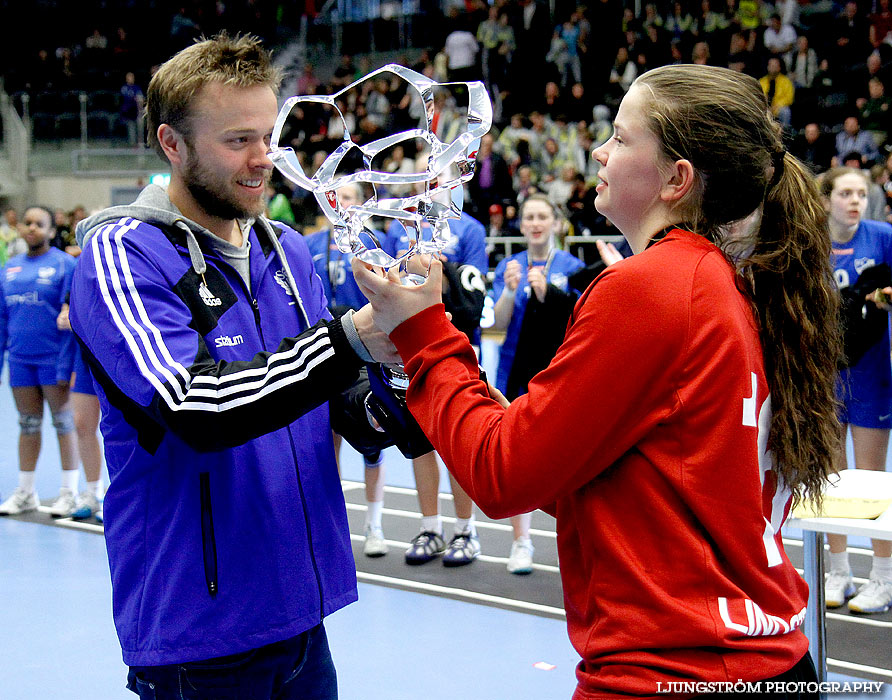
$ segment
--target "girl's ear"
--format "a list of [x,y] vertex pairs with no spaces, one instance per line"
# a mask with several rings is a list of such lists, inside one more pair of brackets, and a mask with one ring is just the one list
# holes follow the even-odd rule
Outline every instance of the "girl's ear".
[[686,196],[693,186],[694,180],[694,170],[692,164],[686,159],[681,159],[674,162],[671,166],[668,172],[668,178],[662,189],[660,196],[663,201],[672,204],[677,203]]

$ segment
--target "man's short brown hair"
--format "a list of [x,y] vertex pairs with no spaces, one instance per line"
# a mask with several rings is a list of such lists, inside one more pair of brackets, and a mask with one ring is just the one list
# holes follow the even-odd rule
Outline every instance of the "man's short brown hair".
[[270,53],[264,49],[259,38],[249,35],[231,37],[224,32],[209,39],[204,39],[179,52],[161,66],[151,80],[147,91],[146,106],[149,145],[163,158],[167,159],[157,139],[157,129],[162,124],[168,124],[183,136],[187,143],[191,143],[190,107],[194,97],[206,83],[216,83],[238,87],[269,86],[277,95],[282,72],[272,64]]

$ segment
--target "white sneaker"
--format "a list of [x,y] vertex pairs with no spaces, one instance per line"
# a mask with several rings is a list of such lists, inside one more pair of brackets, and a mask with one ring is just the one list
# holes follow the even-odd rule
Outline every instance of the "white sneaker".
[[892,582],[879,579],[872,576],[867,583],[860,588],[856,596],[848,602],[848,609],[853,612],[867,614],[884,612],[892,608]]
[[856,589],[850,571],[837,571],[831,570],[825,581],[825,607],[831,609],[840,607],[850,598],[855,595]]
[[48,511],[51,517],[56,518],[68,517],[73,513],[77,506],[74,493],[69,489],[61,487],[59,495]]
[[75,509],[71,514],[72,519],[77,520],[83,520],[91,518],[97,512],[101,509],[101,504],[97,496],[91,491],[84,491],[77,497]]
[[532,573],[533,569],[533,561],[534,547],[530,539],[521,537],[515,540],[512,544],[510,554],[507,565],[507,569],[510,573],[520,575]]
[[382,528],[374,526],[367,525],[365,530],[364,555],[370,557],[380,557],[385,555],[388,551],[388,546],[385,540]]
[[36,510],[40,506],[39,498],[36,491],[29,493],[25,492],[21,487],[17,487],[13,494],[5,501],[0,506],[0,515],[16,515]]

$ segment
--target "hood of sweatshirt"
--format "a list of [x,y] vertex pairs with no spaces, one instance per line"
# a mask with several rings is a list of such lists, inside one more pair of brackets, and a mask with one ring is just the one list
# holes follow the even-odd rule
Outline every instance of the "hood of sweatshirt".
[[[166,190],[160,186],[149,184],[132,204],[116,206],[105,209],[79,222],[76,228],[76,238],[78,244],[83,250],[89,242],[103,227],[127,217],[153,225],[180,228],[184,233],[192,266],[197,274],[203,275],[207,268],[205,257],[198,240],[215,238],[214,234],[199,224],[185,217],[170,200]],[[260,216],[252,222],[258,235],[266,235],[280,261],[293,296],[307,326],[311,326],[276,230],[264,216]]]

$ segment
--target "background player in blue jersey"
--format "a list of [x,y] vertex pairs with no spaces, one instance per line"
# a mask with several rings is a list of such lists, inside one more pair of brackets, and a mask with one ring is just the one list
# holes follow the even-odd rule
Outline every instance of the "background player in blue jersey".
[[[101,476],[103,455],[97,432],[101,415],[100,406],[91,374],[84,360],[80,348],[74,343],[73,371],[71,377],[71,402],[77,436],[77,449],[86,479],[86,487],[77,497],[76,505],[70,516],[76,520],[85,520],[94,516],[102,523],[103,519],[101,500],[103,495],[103,488]],[[65,303],[56,323],[61,331],[71,331],[69,319],[69,304]]]
[[[857,320],[878,313],[871,306],[881,309],[875,342],[866,342],[856,336],[872,332],[866,327],[859,327],[855,338],[850,327],[847,331],[847,353],[850,366],[841,372],[842,414],[839,421],[851,431],[856,468],[884,471],[892,418],[892,365],[890,361],[890,339],[887,304],[877,303],[874,292],[879,285],[892,295],[887,282],[869,284],[870,290],[858,284],[877,272],[879,266],[892,263],[892,226],[886,223],[862,219],[867,206],[868,182],[860,170],[849,168],[836,168],[825,174],[822,183],[822,192],[826,198],[833,249],[833,265],[837,283],[844,298],[853,290],[858,290],[852,302]],[[892,607],[892,542],[875,540],[873,562],[869,581],[856,592],[849,564],[845,536],[827,534],[830,550],[830,572],[825,583],[825,601],[828,608],[840,607],[848,600],[849,610],[861,613],[880,613]],[[839,454],[838,468],[847,468],[844,445]],[[854,343],[860,339],[863,347],[856,348]]]
[[9,353],[9,379],[20,423],[19,452],[19,484],[13,494],[0,505],[0,515],[13,515],[36,510],[40,504],[34,484],[36,464],[40,451],[44,400],[49,406],[59,443],[62,471],[62,485],[59,496],[48,512],[55,517],[66,517],[74,510],[78,475],[75,453],[74,423],[69,400],[69,384],[73,346],[70,333],[58,330],[56,321],[68,292],[75,263],[73,257],[49,245],[55,233],[52,212],[42,207],[30,207],[24,214],[25,232],[23,236],[29,251],[9,259],[0,276],[0,368],[7,349]]
[[[507,331],[500,352],[496,381],[496,386],[510,401],[527,392],[527,383],[537,373],[549,365],[563,339],[566,326],[579,292],[569,287],[568,277],[585,266],[582,262],[570,253],[555,248],[554,241],[560,218],[553,204],[544,194],[532,194],[524,201],[519,211],[520,230],[527,242],[527,250],[502,260],[497,267],[493,284],[495,328]],[[530,536],[531,512],[511,517],[514,539],[507,567],[509,572],[517,574],[532,573],[534,548]]]
[[[408,564],[423,564],[441,555],[445,566],[461,566],[471,563],[480,554],[480,545],[473,519],[473,502],[461,486],[450,476],[456,519],[453,537],[447,545],[443,536],[443,526],[439,511],[439,492],[440,472],[436,452],[432,452],[413,459],[413,467],[422,519],[421,531],[412,541],[404,556]],[[466,213],[462,213],[461,218],[448,220],[449,239],[441,254],[444,265],[445,290],[444,300],[453,316],[453,324],[467,334],[476,348],[479,356],[480,336],[479,324],[485,290],[482,273],[486,271],[488,264],[485,242],[485,229],[481,223]],[[389,226],[384,244],[387,253],[396,256],[409,248],[409,239],[405,228],[395,219]]]
[[[334,317],[339,317],[350,309],[359,310],[368,302],[355,283],[350,263],[353,253],[342,253],[336,245],[330,228],[305,236],[312,258],[314,267],[322,282],[323,289],[328,300],[328,307]],[[365,468],[365,490],[367,503],[364,550],[365,556],[376,557],[385,555],[389,549],[384,536],[382,522],[384,491],[384,470],[381,452],[363,456]],[[337,196],[343,208],[361,204],[364,200],[361,186],[356,182],[337,189]],[[341,436],[334,432],[335,454],[339,454]]]

